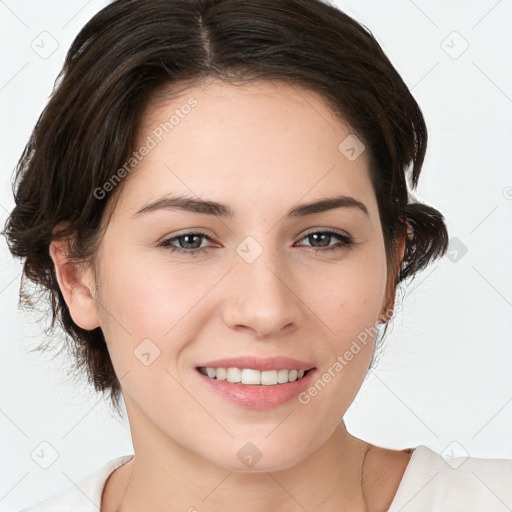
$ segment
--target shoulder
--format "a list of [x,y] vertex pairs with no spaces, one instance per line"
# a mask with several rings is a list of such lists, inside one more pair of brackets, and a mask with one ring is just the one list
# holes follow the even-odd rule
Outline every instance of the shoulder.
[[133,458],[133,455],[125,455],[111,460],[101,466],[97,471],[86,478],[80,481],[65,491],[20,511],[21,512],[62,512],[66,510],[73,510],[73,512],[98,512],[102,494],[105,484],[110,475],[119,467]]
[[455,510],[497,512],[509,510],[512,505],[512,459],[489,459],[470,457],[445,458],[428,447],[421,445],[414,449],[410,460],[388,512],[446,512]]

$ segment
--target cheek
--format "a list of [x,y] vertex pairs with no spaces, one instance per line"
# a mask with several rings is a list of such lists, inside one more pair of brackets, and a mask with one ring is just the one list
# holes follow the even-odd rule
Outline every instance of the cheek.
[[104,272],[106,278],[102,296],[104,301],[109,304],[111,314],[104,319],[109,323],[114,319],[134,335],[161,337],[179,321],[193,305],[199,301],[208,283],[198,281],[197,274],[190,270],[184,269],[176,265],[166,265],[163,258],[151,258],[144,252],[130,256],[129,251],[125,251],[126,257],[109,260]]
[[311,274],[310,279],[303,280],[301,293],[307,304],[323,324],[328,334],[336,339],[338,346],[341,341],[348,343],[367,327],[377,324],[378,316],[381,311],[386,289],[386,264],[384,252],[375,243],[361,251],[351,254],[340,264],[327,269]]
[[374,338],[377,332],[377,322],[382,306],[386,283],[386,268],[385,257],[375,247],[375,251],[360,252],[357,258],[347,259],[346,264],[331,272],[319,273],[315,283],[307,280],[308,286],[303,293],[308,299],[307,304],[320,320],[318,326],[325,334],[322,338],[322,344],[316,347],[320,362],[317,380],[299,397],[308,421],[315,422],[318,417],[323,418],[322,427],[326,433],[331,432],[355,398],[366,376],[374,345]]
[[140,258],[131,257],[128,251],[118,251],[124,257],[116,257],[114,252],[112,258],[106,258],[102,271],[102,286],[99,300],[100,305],[101,326],[108,344],[110,353],[118,374],[126,372],[135,363],[134,353],[144,340],[151,340],[157,347],[152,351],[157,353],[162,351],[161,337],[177,321],[172,318],[180,313],[179,301],[175,293],[170,293],[171,287],[168,281],[156,272],[149,272],[147,263],[142,263]]
[[100,299],[102,328],[106,337],[113,362],[119,374],[135,368],[140,370],[140,362],[136,358],[138,353],[148,351],[159,355],[151,365],[152,369],[173,366],[181,351],[201,327],[205,309],[210,303],[204,298],[207,291],[214,286],[221,276],[218,272],[194,270],[191,265],[171,264],[161,257],[150,259],[146,253],[132,254],[125,250],[123,258],[110,258],[103,271],[103,285]]

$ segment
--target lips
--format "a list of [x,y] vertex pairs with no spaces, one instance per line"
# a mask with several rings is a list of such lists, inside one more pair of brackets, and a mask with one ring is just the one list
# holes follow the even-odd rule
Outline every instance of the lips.
[[245,409],[264,410],[275,408],[297,400],[297,397],[309,387],[316,378],[318,371],[314,368],[306,372],[301,379],[286,383],[271,385],[250,385],[239,383],[233,383],[222,380],[213,379],[197,371],[197,376],[209,392],[237,406]]
[[[199,377],[209,391],[239,407],[263,410],[281,406],[292,401],[311,384],[317,373],[315,366],[310,362],[282,356],[264,358],[253,356],[239,356],[241,357],[219,359],[202,362],[196,369]],[[260,384],[252,381],[246,384],[238,382],[230,382],[226,380],[211,377],[204,372],[209,369],[213,377],[213,372],[234,370],[252,374],[262,372]],[[288,373],[288,382],[275,382],[270,380],[276,369],[280,373]],[[289,380],[291,376],[296,376],[298,380]],[[251,374],[250,379],[255,377]]]
[[252,369],[260,371],[277,370],[283,369],[294,370],[300,370],[304,371],[314,368],[314,363],[304,361],[284,356],[277,356],[265,358],[254,356],[240,356],[235,358],[228,358],[206,361],[197,365],[197,368],[229,368]]

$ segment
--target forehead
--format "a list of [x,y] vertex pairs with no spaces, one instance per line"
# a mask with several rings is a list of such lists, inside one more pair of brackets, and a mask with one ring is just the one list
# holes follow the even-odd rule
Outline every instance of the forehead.
[[136,148],[141,154],[124,187],[117,208],[124,208],[133,213],[140,203],[166,193],[186,194],[230,203],[235,211],[250,206],[267,208],[286,207],[303,199],[313,199],[337,193],[357,196],[368,201],[374,195],[369,178],[367,151],[363,151],[355,160],[345,152],[347,144],[352,144],[354,136],[349,126],[332,111],[320,95],[310,90],[282,82],[255,82],[243,84],[229,84],[219,81],[212,81],[188,88],[177,95],[165,90],[156,95],[144,115]]

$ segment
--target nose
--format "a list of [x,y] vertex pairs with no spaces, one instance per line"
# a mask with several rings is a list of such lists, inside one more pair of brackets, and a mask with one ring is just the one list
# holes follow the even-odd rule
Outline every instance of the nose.
[[249,263],[239,256],[235,257],[234,268],[230,274],[227,289],[226,299],[223,305],[223,318],[226,325],[232,329],[242,332],[246,331],[261,339],[276,337],[297,328],[301,320],[301,301],[297,293],[297,285],[291,271],[275,253],[269,250],[264,250],[260,256],[253,262]]

